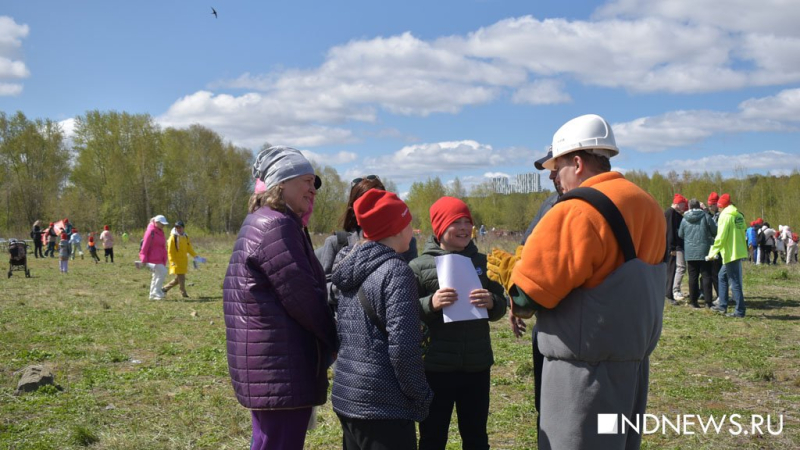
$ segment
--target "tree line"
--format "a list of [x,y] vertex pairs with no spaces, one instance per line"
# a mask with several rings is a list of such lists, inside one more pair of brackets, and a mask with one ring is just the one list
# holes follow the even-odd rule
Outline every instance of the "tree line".
[[[71,144],[57,122],[47,119],[29,119],[20,111],[12,116],[0,111],[0,226],[6,233],[27,231],[35,220],[54,221],[67,217],[80,228],[97,230],[108,224],[116,231],[141,232],[150,217],[163,213],[170,221],[183,220],[194,232],[219,233],[237,233],[246,213],[246,206],[253,189],[251,167],[254,155],[250,149],[235,146],[213,131],[200,125],[193,125],[185,129],[161,128],[150,115],[96,110],[77,117]],[[796,170],[789,176],[746,175],[742,170],[733,178],[723,178],[720,173],[669,173],[628,171],[626,177],[652,194],[665,209],[676,193],[705,202],[710,192],[729,193],[749,222],[759,216],[773,224],[790,224],[800,228],[800,174]],[[458,178],[446,185],[439,177],[413,182],[406,199],[413,216],[413,228],[430,233],[429,206],[444,194],[460,198],[469,205],[476,225],[514,231],[524,231],[549,192],[504,195],[494,193],[488,183],[477,185],[467,191]],[[314,164],[324,183],[316,197],[309,230],[316,233],[329,233],[340,228],[350,189],[350,180],[344,180],[332,166]],[[388,190],[397,191],[395,183],[387,179],[382,179]]]

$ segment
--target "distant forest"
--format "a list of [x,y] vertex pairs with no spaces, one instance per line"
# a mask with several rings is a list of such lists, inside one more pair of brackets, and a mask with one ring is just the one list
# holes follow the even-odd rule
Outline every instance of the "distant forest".
[[[66,218],[83,230],[98,230],[109,224],[114,231],[142,232],[150,217],[163,213],[170,221],[183,220],[194,234],[237,233],[245,215],[247,202],[254,186],[250,170],[254,153],[249,149],[235,146],[210,129],[196,124],[186,129],[162,128],[148,115],[109,111],[91,111],[77,118],[71,144],[57,123],[49,119],[28,119],[21,111],[11,116],[0,111],[0,220],[1,238],[15,237],[10,233],[25,233],[37,219],[46,223]],[[652,194],[663,208],[668,208],[675,192],[705,202],[710,192],[729,193],[748,222],[760,216],[774,227],[785,223],[800,228],[800,174],[795,170],[791,175],[778,177],[738,173],[736,177],[723,178],[720,173],[648,173],[630,170],[624,176]],[[407,198],[415,229],[430,232],[429,207],[440,196],[449,195],[461,198],[470,206],[476,226],[514,231],[524,231],[548,193],[496,195],[486,183],[465,190],[458,178],[446,185],[438,177],[412,183]],[[328,233],[339,228],[349,192],[349,180],[345,180],[330,166],[314,165],[324,184],[315,201],[314,212],[309,227],[312,232]],[[397,190],[394,182],[384,179],[388,190]]]

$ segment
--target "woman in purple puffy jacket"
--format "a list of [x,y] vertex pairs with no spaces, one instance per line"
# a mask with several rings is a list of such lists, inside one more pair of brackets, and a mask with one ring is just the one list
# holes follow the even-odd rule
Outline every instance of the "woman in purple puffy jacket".
[[338,343],[333,315],[327,305],[325,276],[303,227],[301,217],[309,211],[320,183],[311,165],[299,151],[291,148],[274,146],[261,150],[254,165],[253,174],[264,183],[266,190],[251,196],[249,211],[240,230],[224,280],[223,293],[229,371],[236,396],[242,405],[252,411],[252,450],[302,450],[312,407],[325,403],[328,385],[327,369],[335,357]]

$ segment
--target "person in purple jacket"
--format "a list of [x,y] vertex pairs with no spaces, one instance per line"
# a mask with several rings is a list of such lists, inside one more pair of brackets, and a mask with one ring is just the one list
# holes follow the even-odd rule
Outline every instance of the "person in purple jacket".
[[336,327],[332,313],[327,304],[325,274],[314,254],[310,240],[304,232],[301,217],[309,211],[319,186],[311,164],[297,149],[273,146],[259,151],[252,173],[265,184],[266,191],[252,194],[249,209],[236,241],[223,284],[223,304],[226,328],[228,367],[236,397],[243,406],[251,410],[252,422],[252,450],[299,450],[303,448],[312,407],[325,404],[328,384],[327,369],[335,358],[338,346]]

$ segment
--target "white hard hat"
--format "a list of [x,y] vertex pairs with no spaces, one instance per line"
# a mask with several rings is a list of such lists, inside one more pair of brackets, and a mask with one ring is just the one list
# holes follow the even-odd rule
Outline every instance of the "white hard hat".
[[583,150],[610,158],[618,154],[619,150],[616,144],[612,129],[606,120],[596,114],[588,114],[573,119],[564,124],[553,136],[552,147],[552,157],[541,164],[548,170],[555,170],[555,158],[575,151]]

